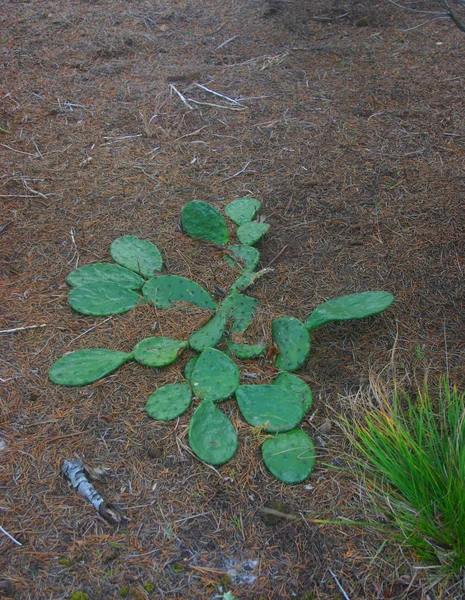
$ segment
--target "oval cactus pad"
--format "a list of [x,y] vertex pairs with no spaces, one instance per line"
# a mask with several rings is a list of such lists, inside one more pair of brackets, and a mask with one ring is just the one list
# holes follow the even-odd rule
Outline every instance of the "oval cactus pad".
[[297,369],[305,360],[309,352],[311,343],[309,334],[304,324],[294,317],[283,317],[272,320],[272,337],[279,351],[274,364],[276,368],[286,371],[291,371]]
[[306,322],[306,327],[310,331],[330,322],[354,319],[360,319],[378,314],[388,308],[394,302],[394,296],[388,292],[382,291],[370,291],[339,297],[325,302],[315,308]]
[[181,214],[181,222],[183,229],[189,237],[199,238],[221,245],[227,243],[229,238],[225,220],[215,207],[211,205],[201,201],[194,200],[186,204],[183,208]]
[[68,301],[70,305],[75,311],[85,315],[100,316],[104,316],[124,313],[135,307],[141,299],[141,296],[133,291],[114,283],[108,282],[94,283],[73,288],[68,295]]
[[251,345],[234,343],[228,340],[228,348],[231,353],[238,358],[244,360],[253,358],[262,355],[264,352],[265,348],[263,344],[259,344]]
[[176,418],[184,413],[190,405],[192,399],[190,386],[186,381],[180,383],[168,384],[157,389],[149,398],[146,404],[146,411],[149,416],[154,419],[164,421],[168,421]]
[[224,261],[231,266],[235,266],[242,271],[251,272],[253,271],[259,262],[260,254],[258,250],[252,246],[238,244],[229,246],[226,249],[227,253],[223,258]]
[[258,306],[259,302],[257,299],[236,292],[232,293],[222,302],[221,307],[226,310],[230,318],[233,322],[231,329],[232,333],[243,333],[248,328],[252,321]]
[[242,291],[254,284],[256,281],[264,275],[270,272],[273,269],[265,268],[257,272],[245,272],[232,284],[231,289],[231,293]]
[[128,235],[114,240],[110,247],[110,253],[114,260],[119,264],[147,278],[151,277],[162,269],[163,263],[162,257],[157,247],[148,240],[142,240],[132,235]]
[[277,385],[293,394],[299,398],[301,402],[304,414],[309,410],[312,405],[312,392],[309,386],[299,377],[291,373],[284,372],[284,373],[279,374],[273,382],[273,385]]
[[49,377],[51,381],[59,385],[72,386],[83,386],[94,382],[110,374],[123,364],[132,358],[132,354],[128,354],[123,352],[105,349],[85,349],[66,354],[55,362],[49,371]]
[[299,429],[294,429],[288,432],[279,434],[274,438],[265,440],[262,446],[262,453],[263,459],[267,467],[272,474],[281,481],[292,484],[302,482],[310,475],[315,463],[315,449],[312,441],[306,433]]
[[132,271],[118,265],[111,263],[94,263],[79,268],[73,271],[67,276],[66,280],[69,285],[73,287],[78,287],[90,284],[107,282],[117,284],[125,288],[133,290],[141,289],[145,281],[144,279]]
[[184,368],[184,376],[186,379],[190,381],[191,377],[194,367],[198,360],[199,356],[200,355],[194,355],[187,363]]
[[162,367],[170,364],[175,361],[182,351],[188,346],[188,342],[166,337],[150,337],[141,341],[134,347],[133,356],[136,361],[146,366],[153,367]]
[[216,304],[211,296],[198,284],[184,277],[171,275],[156,276],[146,282],[142,290],[144,297],[153,302],[154,305],[161,309],[171,309],[176,302],[184,302],[193,304],[200,307],[215,310]]
[[251,425],[255,427],[262,427],[268,432],[273,432],[286,431],[292,429],[300,422],[303,417],[303,411],[302,404],[299,398],[287,390],[275,385],[240,385],[235,392],[239,408],[246,421]]
[[193,370],[191,377],[191,382],[193,393],[200,398],[210,400],[221,400],[229,398],[234,392],[239,384],[240,378],[240,374],[239,370],[233,361],[223,353],[218,350],[211,348],[207,348],[200,356]]
[[202,353],[206,348],[215,346],[218,344],[222,337],[226,328],[227,320],[227,312],[220,308],[212,318],[196,332],[190,336],[189,341],[190,347],[197,351]]
[[255,216],[261,205],[260,201],[253,198],[240,198],[233,201],[225,207],[225,212],[230,219],[239,226],[252,220]]
[[194,453],[202,460],[207,463],[214,465],[222,465],[233,457],[237,449],[238,444],[236,431],[227,417],[214,405],[212,401],[204,400],[199,406],[192,417],[189,427],[188,436],[189,444]]
[[241,244],[253,246],[256,243],[266,234],[270,227],[270,225],[268,224],[255,221],[251,221],[244,224],[239,227],[236,232],[237,237]]

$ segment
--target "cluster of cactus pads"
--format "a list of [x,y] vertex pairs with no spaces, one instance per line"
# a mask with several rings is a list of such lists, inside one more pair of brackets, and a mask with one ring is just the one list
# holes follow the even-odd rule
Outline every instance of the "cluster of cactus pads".
[[[164,337],[149,337],[139,342],[130,353],[104,349],[87,349],[68,353],[54,363],[48,374],[54,383],[69,386],[83,386],[105,377],[126,362],[133,360],[148,367],[162,367],[175,361],[186,348],[196,352],[184,368],[185,380],[159,387],[148,399],[145,410],[151,418],[162,421],[175,419],[187,411],[195,398],[200,401],[190,420],[188,439],[192,450],[203,462],[219,466],[234,457],[238,445],[237,433],[230,421],[217,404],[235,395],[240,412],[246,422],[266,433],[262,449],[263,459],[270,472],[285,483],[300,483],[311,473],[315,460],[314,446],[308,435],[298,427],[312,404],[312,393],[309,387],[294,371],[305,362],[311,346],[310,331],[333,321],[362,318],[380,313],[392,303],[394,296],[384,291],[366,292],[333,299],[315,308],[305,323],[293,317],[281,317],[272,320],[272,334],[277,375],[271,385],[241,385],[237,361],[262,356],[267,348],[262,344],[249,345],[237,342],[252,323],[259,300],[241,293],[269,270],[256,271],[260,256],[254,246],[268,230],[269,225],[255,219],[261,203],[254,198],[239,198],[225,207],[225,214],[238,226],[235,235],[239,243],[229,244],[230,237],[226,220],[214,206],[200,201],[193,201],[184,206],[181,216],[182,231],[189,236],[222,246],[225,261],[241,273],[219,306],[204,288],[184,277],[162,274],[163,260],[159,250],[150,242],[130,235],[116,239],[111,245],[110,252],[116,264],[100,263],[83,266],[69,274],[67,281],[70,286],[69,303],[80,314],[97,316],[123,313],[143,302],[150,302],[159,309],[169,309],[181,301],[213,311],[210,320],[185,341]],[[227,349],[224,353],[215,348],[226,334]]]

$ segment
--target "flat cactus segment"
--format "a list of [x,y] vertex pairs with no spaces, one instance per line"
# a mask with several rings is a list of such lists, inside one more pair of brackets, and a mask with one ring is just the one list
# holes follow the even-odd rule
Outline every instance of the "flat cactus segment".
[[186,234],[191,237],[203,239],[221,245],[227,243],[229,238],[227,227],[225,220],[214,206],[201,201],[194,200],[186,204],[183,208],[181,214],[181,221],[182,227]]
[[200,355],[195,355],[189,360],[185,366],[184,371],[184,377],[189,381],[190,381],[194,367],[198,360],[199,356]]
[[188,346],[188,342],[166,337],[150,337],[141,341],[134,347],[133,356],[136,361],[146,366],[153,367],[162,367],[170,364],[175,361],[183,350]]
[[239,227],[236,232],[237,237],[241,244],[253,246],[256,243],[266,234],[270,227],[270,225],[265,223],[261,223],[256,221],[252,221],[244,224]]
[[225,309],[233,322],[231,330],[232,333],[243,333],[250,325],[255,315],[259,301],[254,298],[236,292],[231,294],[222,302],[221,307]]
[[255,427],[263,427],[266,432],[275,432],[286,431],[294,428],[303,418],[303,411],[302,404],[299,398],[287,390],[275,385],[240,385],[235,392],[239,408],[246,421],[251,425]]
[[227,253],[223,258],[224,261],[231,266],[237,266],[242,271],[251,272],[255,269],[259,262],[260,254],[258,250],[252,246],[238,244],[229,246],[225,249]]
[[148,399],[146,406],[146,412],[151,418],[162,421],[169,421],[178,417],[184,413],[190,405],[192,398],[190,386],[186,381],[181,383],[167,384],[157,389]]
[[73,288],[68,295],[68,301],[70,305],[75,311],[85,315],[100,316],[104,316],[124,313],[135,307],[141,299],[141,296],[133,291],[114,283],[106,282],[94,283]]
[[394,302],[394,296],[388,292],[382,291],[371,291],[348,295],[336,298],[323,303],[314,309],[305,324],[309,331],[313,330],[326,324],[335,321],[340,321],[352,319],[359,319],[375,315],[380,313],[389,307]]
[[94,382],[108,375],[117,369],[123,364],[132,358],[132,354],[128,354],[123,352],[105,349],[85,349],[72,352],[66,354],[55,362],[49,371],[49,377],[51,381],[59,385],[72,386],[83,386]]
[[265,348],[263,344],[250,345],[244,344],[239,344],[228,341],[228,348],[231,353],[238,358],[244,360],[250,359],[262,355],[264,352]]
[[231,287],[231,292],[239,292],[244,290],[252,285],[260,278],[264,275],[272,271],[272,269],[265,268],[257,272],[249,272],[243,273],[241,277],[234,282]]
[[215,310],[216,304],[211,296],[198,284],[184,277],[171,275],[161,275],[150,279],[145,284],[142,290],[144,297],[153,302],[154,305],[161,309],[171,309],[176,302],[184,302],[193,304],[200,307]]
[[299,377],[291,373],[284,372],[284,373],[279,374],[273,382],[273,385],[276,385],[288,391],[298,397],[301,402],[304,414],[309,410],[312,405],[313,398],[312,397],[312,392],[309,386]]
[[204,400],[198,407],[194,413],[190,422],[188,434],[189,445],[198,458],[209,464],[215,465],[219,465],[223,464],[232,458],[237,450],[238,443],[237,434],[233,426],[227,417],[214,405],[212,401]]
[[240,372],[234,362],[223,353],[213,348],[207,348],[200,356],[193,370],[191,377],[191,383],[194,394],[200,398],[214,401],[227,399],[233,394],[239,384],[240,378]]
[[225,212],[230,219],[239,226],[253,220],[261,205],[260,201],[253,198],[240,198],[233,201],[225,207]]
[[315,450],[313,442],[306,433],[299,429],[294,429],[285,433],[280,433],[276,437],[265,440],[262,446],[262,454],[265,464],[269,470],[276,478],[285,483],[294,484],[304,481],[312,472],[315,462]]
[[141,277],[132,271],[113,263],[95,263],[84,266],[72,271],[66,278],[67,283],[73,287],[80,287],[95,283],[114,283],[128,289],[135,290],[141,289],[144,284],[145,280]]
[[157,247],[148,240],[141,240],[135,236],[129,235],[115,239],[110,246],[110,252],[112,257],[118,264],[139,274],[148,279],[161,270],[163,265],[163,259]]
[[215,346],[218,344],[222,337],[226,328],[227,322],[227,312],[220,308],[212,318],[196,332],[189,337],[189,345],[195,350],[202,353],[206,348]]
[[276,368],[286,371],[292,371],[298,368],[305,360],[309,352],[311,343],[309,334],[304,323],[293,317],[283,317],[272,320],[272,337],[279,351],[274,364]]

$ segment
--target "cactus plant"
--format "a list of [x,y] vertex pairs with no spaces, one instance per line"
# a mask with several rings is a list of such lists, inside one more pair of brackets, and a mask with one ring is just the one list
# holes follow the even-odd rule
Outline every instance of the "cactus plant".
[[184,376],[189,382],[191,378],[191,377],[194,367],[200,355],[196,354],[187,362],[184,368]]
[[180,354],[188,345],[187,341],[182,341],[166,337],[149,337],[139,342],[133,349],[133,356],[136,361],[146,366],[153,367],[162,367],[170,364],[175,361]]
[[228,348],[231,353],[235,356],[240,359],[250,359],[255,357],[260,356],[264,353],[265,348],[263,344],[259,344],[251,345],[234,343],[228,339]]
[[220,307],[220,308],[210,320],[197,331],[190,336],[189,341],[191,348],[199,352],[203,352],[207,348],[216,346],[221,339],[225,331],[227,323],[227,311],[226,311]]
[[294,429],[285,433],[281,433],[272,438],[266,439],[262,446],[262,455],[266,466],[273,475],[280,480],[286,483],[294,484],[303,481],[310,475],[315,463],[315,449],[312,441],[306,433],[299,429]]
[[164,309],[168,309],[173,307],[174,303],[179,302],[191,303],[200,307],[215,310],[216,304],[211,296],[198,284],[184,277],[171,275],[161,275],[163,276],[153,277],[146,282],[142,290],[144,297],[152,302],[157,308]]
[[253,219],[260,208],[261,202],[253,198],[240,198],[233,201],[225,207],[225,212],[230,219],[238,226],[245,224]]
[[94,263],[79,268],[73,271],[67,276],[66,281],[71,287],[79,287],[103,282],[108,283],[114,283],[130,290],[140,290],[146,281],[134,272],[119,265],[111,263]]
[[192,398],[190,385],[186,382],[167,384],[157,389],[149,398],[146,404],[146,412],[151,418],[162,421],[169,421],[178,417],[184,413],[190,406]]
[[275,366],[279,369],[286,371],[292,371],[296,369],[305,361],[310,349],[310,337],[304,323],[293,317],[283,317],[272,320],[272,336],[279,352],[275,360]]
[[231,266],[237,266],[242,271],[247,272],[251,272],[255,269],[259,262],[260,254],[258,250],[252,246],[239,244],[237,245],[231,245],[226,247],[223,259],[225,262]]
[[244,225],[239,226],[236,233],[237,237],[241,244],[253,246],[256,243],[266,234],[269,229],[269,224],[264,223],[256,221],[251,221],[243,224]]
[[239,408],[245,420],[251,425],[255,427],[261,427],[268,432],[278,432],[290,430],[296,426],[302,419],[304,414],[301,400],[291,392],[278,386],[272,385],[242,385],[237,388],[235,393]]
[[222,306],[227,312],[232,321],[233,321],[231,329],[232,333],[244,333],[253,320],[258,304],[258,300],[254,298],[235,292],[231,294],[223,301]]
[[224,244],[228,242],[229,237],[226,222],[216,208],[211,205],[201,201],[194,200],[186,204],[183,208],[181,214],[181,225],[186,234],[195,238],[200,238],[218,244]]
[[108,375],[117,369],[126,362],[132,359],[132,354],[128,354],[123,352],[105,349],[85,349],[68,353],[56,361],[49,371],[49,377],[54,383],[67,386],[83,386],[94,382]]
[[115,239],[112,243],[110,249],[111,256],[118,264],[139,274],[148,279],[161,270],[163,265],[163,259],[157,247],[148,240],[141,240],[135,236],[130,235]]
[[232,458],[236,452],[238,444],[237,433],[229,420],[214,404],[212,400],[205,400],[198,406],[191,419],[188,434],[189,445],[197,456],[203,461],[213,465],[219,465],[223,464]]
[[217,401],[227,399],[232,395],[239,384],[240,378],[240,372],[234,362],[223,353],[218,350],[211,348],[207,348],[200,356],[193,369],[190,380],[194,394],[199,398]]
[[231,292],[239,292],[243,291],[255,283],[255,281],[262,277],[264,275],[272,271],[272,269],[265,268],[257,272],[246,272],[242,274],[240,278],[239,278],[232,284],[231,288]]
[[123,313],[128,311],[135,307],[142,299],[140,295],[133,291],[115,283],[109,282],[101,282],[97,283],[93,283],[74,288],[69,292],[68,299],[69,304],[75,311],[85,315],[100,316],[104,316]]
[[273,385],[276,385],[288,391],[298,397],[301,402],[304,414],[307,413],[311,406],[313,401],[311,389],[300,377],[294,374],[286,372],[283,372],[278,375],[273,382]]

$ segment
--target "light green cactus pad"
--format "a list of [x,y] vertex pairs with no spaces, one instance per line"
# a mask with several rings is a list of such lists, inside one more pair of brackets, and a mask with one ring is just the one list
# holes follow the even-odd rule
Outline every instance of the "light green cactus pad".
[[394,296],[388,292],[382,291],[369,291],[356,294],[347,295],[333,299],[323,303],[314,309],[305,324],[309,331],[316,329],[330,322],[364,318],[378,314],[388,308],[394,302]]
[[305,325],[300,321],[293,317],[283,317],[272,320],[272,337],[279,351],[274,364],[276,368],[286,371],[292,371],[298,368],[305,360],[309,352],[311,344],[310,337]]
[[225,207],[225,212],[230,219],[239,226],[253,220],[261,205],[260,201],[253,198],[240,198],[233,201]]
[[309,476],[313,469],[315,462],[315,450],[313,442],[306,433],[299,429],[294,429],[285,433],[280,433],[276,437],[265,440],[262,446],[262,454],[264,462],[271,473],[278,479],[283,482],[291,484],[302,482]]
[[200,355],[194,355],[186,364],[184,368],[184,377],[189,381],[190,381],[194,367],[198,360],[199,356]]
[[162,421],[169,421],[178,417],[184,413],[190,406],[192,398],[190,386],[187,382],[181,382],[179,383],[167,384],[157,389],[148,399],[146,406],[146,412],[151,418]]
[[193,393],[198,397],[204,399],[217,401],[227,399],[232,395],[239,384],[240,378],[240,374],[239,370],[233,361],[223,353],[218,350],[211,348],[207,348],[200,356],[194,367],[191,377],[191,382]]
[[236,292],[231,294],[222,302],[221,307],[226,310],[232,322],[231,333],[243,333],[250,325],[255,315],[259,302],[257,299]]
[[215,465],[219,465],[223,464],[232,458],[237,450],[238,443],[236,431],[230,421],[214,404],[211,400],[204,400],[195,411],[190,422],[188,434],[189,445],[198,458],[209,464]]
[[158,272],[162,271],[163,260],[158,248],[148,240],[141,240],[135,236],[129,235],[115,239],[110,246],[110,252],[112,257],[118,264],[147,278],[153,277]]
[[68,301],[70,305],[75,311],[85,315],[100,316],[104,316],[124,313],[135,307],[141,300],[141,296],[135,292],[115,283],[107,282],[89,284],[74,288],[70,292],[68,296]]
[[298,397],[301,402],[304,414],[309,410],[312,405],[313,398],[311,389],[302,379],[294,374],[286,372],[279,374],[273,382],[273,385],[277,385]]
[[96,283],[114,283],[128,289],[135,290],[141,289],[145,282],[145,280],[134,272],[119,265],[111,263],[95,263],[84,266],[72,271],[66,278],[67,283],[74,288]]
[[176,302],[184,302],[193,304],[200,307],[215,310],[216,304],[211,296],[198,284],[184,277],[171,275],[164,275],[155,277],[146,282],[142,290],[144,297],[151,301],[157,308],[164,309],[172,308]]
[[231,289],[231,293],[243,291],[252,285],[260,278],[271,271],[271,269],[266,268],[256,272],[246,272],[242,274],[240,278],[239,278],[232,284]]
[[260,223],[256,221],[252,221],[244,224],[239,227],[236,232],[237,237],[241,244],[253,246],[256,243],[266,234],[270,227],[270,225],[265,223]]
[[128,354],[123,352],[105,349],[86,349],[76,351],[66,354],[55,362],[49,371],[49,379],[56,384],[68,386],[83,386],[94,382],[108,375],[117,369],[123,364],[132,358],[132,354]]
[[231,266],[235,267],[244,272],[251,272],[255,269],[259,262],[260,254],[258,250],[252,246],[238,244],[229,246],[226,248],[227,254],[224,255],[223,260]]
[[186,234],[191,237],[198,238],[221,245],[227,243],[229,238],[226,222],[222,216],[214,206],[201,201],[194,200],[186,204],[183,208],[181,214],[181,221],[182,227]]
[[275,385],[240,385],[235,392],[239,408],[245,420],[251,425],[255,427],[261,427],[268,432],[278,432],[290,430],[296,426],[303,418],[303,409],[302,404],[299,398],[287,390]]
[[162,367],[173,363],[188,345],[188,341],[182,341],[167,337],[149,337],[139,342],[133,349],[133,356],[136,361],[146,366],[153,367]]
[[195,351],[202,352],[207,348],[216,346],[221,339],[225,331],[227,323],[227,312],[220,308],[212,318],[196,332],[191,335],[189,339],[189,344]]
[[245,360],[260,356],[264,353],[265,349],[264,344],[257,344],[253,345],[241,344],[234,343],[228,339],[228,348],[231,353],[238,358],[242,360]]

